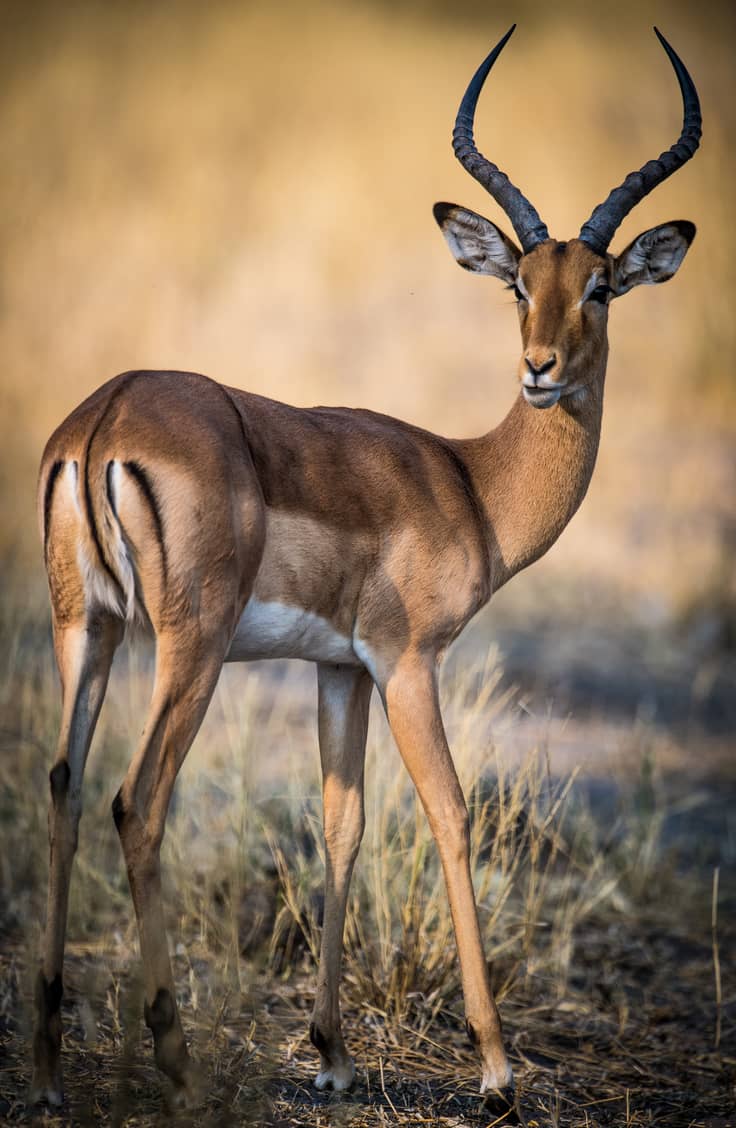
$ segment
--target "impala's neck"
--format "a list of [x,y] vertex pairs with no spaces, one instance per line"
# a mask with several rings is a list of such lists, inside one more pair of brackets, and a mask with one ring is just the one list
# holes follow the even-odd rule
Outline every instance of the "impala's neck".
[[555,541],[580,505],[590,483],[599,444],[603,394],[603,370],[599,379],[591,382],[576,405],[563,398],[555,407],[545,410],[528,405],[521,394],[501,424],[486,435],[460,444],[478,496],[487,517],[492,590],[496,590],[517,572],[539,558]]

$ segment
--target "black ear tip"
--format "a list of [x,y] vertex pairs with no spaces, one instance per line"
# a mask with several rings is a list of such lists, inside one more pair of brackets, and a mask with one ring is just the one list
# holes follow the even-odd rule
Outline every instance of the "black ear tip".
[[442,226],[448,215],[457,206],[453,204],[445,202],[436,202],[433,207],[433,214],[438,225]]
[[688,245],[691,244],[696,234],[697,229],[695,224],[690,221],[682,220],[678,222],[678,226],[681,233],[687,241]]
[[692,242],[695,236],[697,230],[695,224],[687,220],[672,220],[661,226],[666,227],[674,227],[689,246]]

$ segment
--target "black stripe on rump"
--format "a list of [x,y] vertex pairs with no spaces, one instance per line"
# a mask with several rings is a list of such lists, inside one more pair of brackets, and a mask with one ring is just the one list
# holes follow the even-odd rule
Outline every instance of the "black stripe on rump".
[[112,472],[114,464],[114,460],[112,460],[107,463],[105,475],[107,499],[113,514],[117,521],[118,516],[114,498],[113,496],[112,479]]
[[164,579],[167,578],[168,563],[161,510],[157,496],[149,475],[141,465],[134,461],[125,461],[122,465],[136,483],[142,496],[150,509],[161,557]]
[[107,417],[111,407],[115,401],[125,389],[140,373],[135,371],[124,374],[108,399],[89,436],[83,458],[84,490],[85,509],[89,528],[99,560],[123,598],[125,594],[121,583],[111,566],[105,555],[96,522],[93,508],[89,475],[89,471],[92,445],[100,427]]
[[117,589],[123,595],[123,588],[118,578],[107,559],[101,542],[93,510],[89,477],[87,470],[89,460],[87,458],[85,466],[85,476],[84,485],[85,507],[87,515],[89,528],[95,547],[100,562]]
[[44,558],[47,559],[47,549],[51,509],[52,500],[55,487],[59,474],[64,466],[63,460],[58,460],[53,463],[46,482],[44,494],[44,515],[43,540]]

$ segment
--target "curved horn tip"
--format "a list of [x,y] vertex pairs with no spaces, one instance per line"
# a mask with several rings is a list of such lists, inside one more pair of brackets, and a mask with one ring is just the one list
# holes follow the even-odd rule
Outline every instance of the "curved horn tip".
[[681,68],[685,73],[685,77],[693,84],[682,60],[666,38],[660,31],[656,25],[653,25],[653,29],[656,35],[672,64],[680,82],[683,82],[679,72]]
[[474,115],[479,96],[486,80],[499,55],[517,26],[515,22],[483,61],[475,72],[464,94],[457,113],[453,133],[453,149],[458,160],[476,181],[482,185],[503,209],[510,220],[526,253],[537,243],[549,238],[546,227],[531,204],[500,169],[478,151],[473,136]]
[[493,50],[499,53],[502,51],[518,25],[514,22]]
[[598,205],[581,229],[579,238],[599,254],[605,253],[613,235],[625,216],[650,192],[691,158],[697,149],[702,135],[702,119],[697,90],[684,64],[655,25],[654,30],[673,67],[683,100],[683,126],[678,140],[656,160],[649,161],[638,172],[629,174],[621,185],[614,189],[602,204]]
[[470,90],[476,82],[480,83],[477,90],[476,97],[479,92],[490,70],[501,53],[515,30],[517,25],[514,23],[495,45],[481,63],[476,72],[466,93],[466,97]]
[[674,50],[671,45],[665,37],[660,31],[656,25],[653,25],[653,29],[658,39],[665,50],[670,56],[675,54]]

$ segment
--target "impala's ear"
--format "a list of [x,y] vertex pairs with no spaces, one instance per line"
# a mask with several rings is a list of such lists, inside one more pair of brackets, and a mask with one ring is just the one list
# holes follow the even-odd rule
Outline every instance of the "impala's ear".
[[616,297],[641,284],[654,284],[666,281],[676,273],[695,235],[696,229],[692,222],[680,220],[666,223],[642,233],[614,260],[613,283],[612,287]]
[[496,276],[508,284],[515,282],[522,253],[513,242],[493,223],[477,213],[453,204],[437,203],[433,209],[434,216],[457,262],[465,269],[473,272]]

